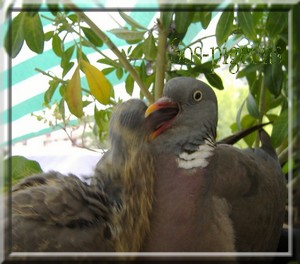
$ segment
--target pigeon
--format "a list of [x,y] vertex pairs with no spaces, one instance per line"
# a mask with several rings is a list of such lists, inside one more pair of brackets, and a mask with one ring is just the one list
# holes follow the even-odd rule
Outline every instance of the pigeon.
[[143,251],[188,252],[275,252],[277,247],[284,219],[286,199],[286,183],[275,151],[266,132],[261,129],[260,134],[261,147],[252,149],[239,149],[227,144],[216,144],[218,114],[217,97],[210,86],[199,80],[187,77],[176,77],[167,82],[164,88],[163,97],[148,107],[145,114],[146,118],[152,118],[152,122],[161,115],[168,111],[170,117],[159,124],[150,136],[156,158],[154,188],[154,198],[152,208],[150,232],[143,246]]

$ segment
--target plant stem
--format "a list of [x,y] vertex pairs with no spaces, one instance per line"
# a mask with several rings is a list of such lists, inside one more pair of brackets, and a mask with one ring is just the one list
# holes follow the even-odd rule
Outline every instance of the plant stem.
[[155,87],[155,91],[154,96],[155,94],[155,100],[156,100],[161,97],[163,90],[164,85],[165,73],[167,61],[166,53],[167,37],[168,31],[164,28],[163,23],[162,24],[164,12],[162,12],[161,11],[159,20],[157,21],[158,23],[159,36],[158,37],[158,47],[156,61],[156,72]]
[[[64,80],[52,75],[51,74],[44,71],[38,68],[35,68],[35,71],[42,73],[44,75],[56,80],[61,83],[64,84],[68,83]],[[81,90],[91,95],[92,95],[90,91],[86,89],[82,88],[81,89]]]
[[[258,123],[261,124],[263,119],[265,108],[265,97],[266,89],[264,85],[264,77],[262,73],[260,73],[261,82],[261,86],[259,98],[259,111],[260,115],[259,118]],[[258,132],[257,134],[255,143],[255,147],[259,147],[260,140]]]
[[154,99],[152,95],[148,90],[146,85],[143,82],[140,77],[138,73],[132,66],[127,59],[119,50],[106,34],[84,13],[78,10],[77,6],[73,6],[79,11],[77,11],[78,15],[80,15],[84,22],[88,24],[90,27],[95,33],[108,47],[118,58],[125,69],[128,71],[139,86],[142,92],[149,102],[151,103],[155,100]]

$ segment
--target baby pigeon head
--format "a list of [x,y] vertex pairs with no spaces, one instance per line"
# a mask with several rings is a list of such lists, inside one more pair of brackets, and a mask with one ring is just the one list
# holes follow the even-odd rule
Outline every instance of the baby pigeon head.
[[159,113],[153,113],[151,117],[145,118],[145,112],[147,108],[146,104],[142,100],[136,99],[131,99],[117,105],[114,110],[110,121],[109,136],[111,143],[112,148],[120,148],[120,146],[126,148],[130,148],[133,146],[141,145],[144,142],[148,142],[150,138],[151,133],[153,133],[159,124],[170,118],[173,114],[173,109],[170,110],[166,109],[163,116]]

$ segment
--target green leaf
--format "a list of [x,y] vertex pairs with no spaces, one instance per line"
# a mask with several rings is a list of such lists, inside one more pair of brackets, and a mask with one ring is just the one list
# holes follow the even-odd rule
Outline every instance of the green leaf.
[[63,72],[62,77],[64,77],[70,70],[73,66],[74,64],[75,63],[70,61],[72,57],[75,47],[75,45],[72,45],[64,52],[62,54],[61,64],[60,64],[63,69]]
[[152,34],[149,34],[148,38],[144,40],[143,51],[147,60],[152,61],[156,59],[157,53],[157,48],[155,44],[155,40]]
[[214,87],[220,90],[223,90],[224,88],[222,80],[216,73],[204,73],[205,76],[208,82]]
[[174,13],[173,11],[165,12],[161,11],[163,12],[162,17],[162,24],[164,29],[168,30],[172,21]]
[[125,13],[123,12],[119,12],[120,16],[130,25],[134,28],[138,28],[140,29],[147,30],[147,28],[146,28],[141,25],[136,21]]
[[[25,178],[34,174],[42,173],[43,172],[39,163],[33,160],[28,159],[22,156],[12,156],[10,157],[4,161],[5,174],[5,180],[6,186],[7,186],[10,176],[12,180],[12,184],[15,184],[21,180]],[[11,174],[9,176],[9,172],[10,170]]]
[[144,34],[148,31],[139,31],[131,30],[123,28],[118,28],[108,31],[110,32],[119,38],[125,40],[131,40],[133,41],[138,40],[142,40],[144,36]]
[[282,12],[270,11],[266,22],[266,29],[270,38],[280,37],[278,36],[287,25],[288,21],[288,13],[286,12]]
[[57,56],[61,57],[64,51],[63,45],[61,40],[59,36],[57,35],[59,34],[55,34],[54,36],[53,34],[52,43],[52,48],[54,52]]
[[107,57],[107,58],[97,60],[97,62],[109,65],[115,67],[113,68],[117,68],[121,66],[120,64],[113,60]]
[[203,28],[204,29],[206,29],[209,25],[212,17],[212,13],[207,11],[208,12],[203,11],[199,12],[196,12],[194,18],[194,22],[197,16],[197,20],[199,20],[200,21]]
[[114,67],[110,67],[108,68],[102,69],[102,73],[105,75],[107,75],[114,71],[116,69]]
[[49,3],[48,1],[47,6],[49,10],[52,14],[54,16],[56,16],[60,9],[59,10],[59,5],[57,4]]
[[61,115],[63,120],[65,120],[65,102],[64,98],[62,98],[59,103],[59,112]]
[[44,103],[47,105],[49,105],[50,102],[57,87],[58,87],[59,81],[55,79],[53,79],[49,81],[49,87],[45,93],[44,96]]
[[241,130],[242,126],[241,125],[241,116],[244,106],[246,102],[246,100],[244,100],[239,109],[236,116],[236,122],[238,130]]
[[278,118],[274,120],[273,127],[271,135],[271,141],[274,148],[278,147],[287,137],[288,135],[288,109],[287,109],[283,111]]
[[256,32],[255,25],[252,14],[250,12],[246,12],[238,11],[237,14],[238,20],[238,24],[242,31],[246,36],[248,39],[252,40],[256,40],[257,36]]
[[45,41],[49,41],[53,36],[54,35],[54,31],[48,31],[50,32],[46,32],[45,35]]
[[260,64],[250,64],[248,65],[238,72],[236,76],[237,79],[240,78],[244,77],[251,73],[258,71],[260,71],[262,69],[262,65]]
[[125,82],[125,87],[127,92],[131,97],[133,92],[134,86],[134,81],[131,75],[129,73],[128,75]]
[[176,11],[175,14],[175,27],[176,31],[180,34],[185,34],[188,28],[193,20],[193,19],[195,12],[192,11],[188,12],[180,11]]
[[[244,129],[254,126],[256,123],[256,119],[254,118],[250,115],[246,115],[242,118],[241,122],[241,126],[243,130]],[[252,133],[247,136],[243,138],[246,143],[249,147],[252,147],[254,142],[255,142],[256,137],[256,133]]]
[[123,76],[123,69],[120,67],[116,69],[116,75],[119,80],[121,80]]
[[216,38],[218,46],[221,47],[227,39],[232,32],[234,27],[233,22],[234,17],[234,13],[231,11],[224,11],[221,15],[218,22],[216,29]]
[[78,21],[78,17],[76,13],[75,14],[73,13],[69,15],[68,14],[68,18],[74,23],[77,23]]
[[254,98],[252,94],[253,93],[249,93],[249,94],[246,100],[246,106],[249,113],[249,114],[255,118],[259,118],[260,114],[259,113],[258,107]]
[[10,57],[15,58],[19,53],[23,45],[24,41],[23,26],[25,14],[24,12],[20,12],[12,21],[9,26],[8,30],[5,36],[5,48]]
[[24,18],[23,31],[25,40],[28,47],[33,51],[39,54],[43,53],[44,47],[45,35],[43,31],[43,28],[41,20],[39,15],[36,11],[32,14],[26,13],[25,17]]
[[64,76],[71,70],[74,65],[74,62],[68,62],[64,65],[63,70],[62,77],[66,77]]
[[265,77],[264,80],[264,84],[275,97],[279,96],[281,92],[283,80],[283,73],[281,64],[269,64],[271,65],[266,65],[264,72]]
[[130,55],[130,58],[133,59],[137,59],[142,58],[143,54],[144,47],[143,49],[144,43],[141,43],[137,45],[132,51]]
[[92,29],[85,27],[81,27],[81,28],[85,35],[88,40],[93,44],[98,47],[102,46],[103,45],[103,41],[98,37]]

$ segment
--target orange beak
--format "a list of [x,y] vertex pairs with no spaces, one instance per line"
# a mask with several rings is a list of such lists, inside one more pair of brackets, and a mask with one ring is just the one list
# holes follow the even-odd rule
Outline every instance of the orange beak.
[[153,132],[150,134],[149,139],[150,141],[154,139],[166,130],[171,127],[171,121],[175,118],[178,113],[179,109],[178,104],[170,100],[169,98],[163,97],[158,100],[154,103],[149,106],[145,112],[145,118],[148,119],[152,119],[153,122],[157,124]]

